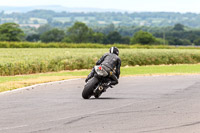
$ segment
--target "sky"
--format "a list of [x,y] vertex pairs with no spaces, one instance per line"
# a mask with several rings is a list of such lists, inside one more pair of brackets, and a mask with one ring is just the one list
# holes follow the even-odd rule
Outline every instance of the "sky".
[[0,6],[32,6],[43,5],[41,6],[48,5],[59,5],[67,7],[73,7],[92,8],[111,9],[117,9],[129,11],[134,11],[138,12],[143,11],[151,11],[156,12],[154,11],[174,12],[191,12],[200,13],[200,0],[0,0]]

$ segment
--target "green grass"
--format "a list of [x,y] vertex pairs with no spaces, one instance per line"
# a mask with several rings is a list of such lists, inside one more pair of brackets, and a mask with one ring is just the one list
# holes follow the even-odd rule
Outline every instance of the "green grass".
[[[45,73],[28,75],[12,76],[1,76],[0,79],[0,92],[10,90],[27,86],[35,84],[53,81],[68,79],[75,78],[80,78],[80,77],[84,78],[89,74],[90,70],[83,70],[79,71],[65,71],[61,72]],[[200,64],[195,64],[191,65],[171,65],[151,66],[146,66],[126,67],[122,67],[121,70],[121,76],[129,76],[148,75],[166,75],[187,74],[200,74]]]
[[3,83],[13,81],[20,81],[29,79],[33,79],[41,77],[48,77],[50,78],[56,76],[65,76],[70,77],[83,76],[87,76],[85,75],[89,74],[89,70],[82,70],[78,71],[64,72],[59,72],[47,73],[33,74],[29,75],[25,75],[9,76],[0,76],[0,83]]
[[193,64],[191,65],[185,64],[181,65],[167,65],[151,66],[144,66],[134,67],[122,68],[122,76],[135,75],[147,75],[162,74],[160,75],[165,74],[200,74],[200,64]]

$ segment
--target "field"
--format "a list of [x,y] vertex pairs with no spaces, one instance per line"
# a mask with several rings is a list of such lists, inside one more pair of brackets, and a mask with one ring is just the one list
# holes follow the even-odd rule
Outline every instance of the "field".
[[[108,49],[95,49],[87,48],[83,49],[79,48],[48,48],[22,49],[24,48],[18,49],[6,49],[2,48],[4,49],[0,49],[0,75],[3,76],[19,75],[24,74],[42,73],[47,72],[53,72],[65,70],[86,69],[91,69],[95,63],[104,53],[108,52]],[[196,64],[200,62],[200,50],[178,49],[180,50],[174,49],[120,49],[120,57],[122,61],[122,66],[138,66],[151,65],[172,64]]]

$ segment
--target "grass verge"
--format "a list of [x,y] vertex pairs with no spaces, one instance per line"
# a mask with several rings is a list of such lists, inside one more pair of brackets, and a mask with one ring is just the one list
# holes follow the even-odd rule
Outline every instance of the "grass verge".
[[[48,73],[34,74],[29,75],[9,76],[0,76],[0,92],[11,90],[18,88],[19,88],[36,84],[54,81],[64,80],[68,79],[79,78],[84,78],[89,74],[90,70],[82,70],[78,71],[65,71],[52,73]],[[189,65],[187,64],[185,65],[168,65],[150,66],[146,66],[126,67],[122,67],[121,70],[121,76],[129,76],[148,75],[171,75],[190,74],[200,74],[200,64]]]

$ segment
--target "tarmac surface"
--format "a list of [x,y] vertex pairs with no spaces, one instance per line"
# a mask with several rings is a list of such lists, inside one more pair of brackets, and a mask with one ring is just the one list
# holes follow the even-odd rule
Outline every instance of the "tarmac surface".
[[178,76],[148,76],[126,77],[120,78],[119,85],[109,89],[102,95],[100,99],[94,99],[84,100],[81,96],[84,84],[84,79],[72,80],[70,81],[48,84],[8,93],[0,94],[0,133],[200,133],[200,75],[180,75]]

